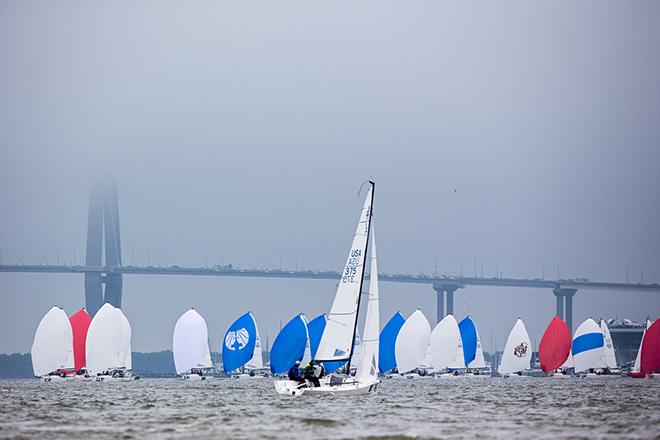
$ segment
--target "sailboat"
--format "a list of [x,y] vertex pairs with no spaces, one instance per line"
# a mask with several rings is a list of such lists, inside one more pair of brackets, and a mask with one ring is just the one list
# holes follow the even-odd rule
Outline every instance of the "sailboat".
[[403,375],[408,378],[413,378],[420,376],[419,372],[426,376],[426,370],[421,368],[428,351],[431,332],[431,328],[427,319],[421,310],[417,309],[405,322],[401,328],[397,337],[395,345],[395,355],[399,374]]
[[[354,355],[355,339],[368,245],[371,228],[374,182],[369,182],[369,188],[347,261],[343,271],[331,309],[327,317],[327,322],[314,358],[314,363],[323,363],[331,361],[346,361],[345,372],[350,373],[350,366]],[[291,395],[348,393],[359,394],[375,391],[379,382],[378,377],[378,334],[379,318],[378,279],[375,240],[372,240],[371,259],[371,280],[369,288],[362,350],[355,376],[333,373],[323,378],[319,386],[311,386],[307,382],[301,383],[290,380],[275,380],[275,388],[278,393]]]
[[592,318],[589,318],[579,325],[574,335],[572,345],[573,362],[576,373],[581,373],[588,372],[584,375],[595,375],[594,370],[599,369],[604,367],[603,359],[604,339],[603,333],[600,327]]
[[458,324],[462,340],[464,357],[466,372],[465,377],[490,377],[490,374],[481,371],[487,368],[483,354],[483,350],[477,328],[470,316],[468,315]]
[[601,319],[600,322],[600,327],[604,337],[604,346],[602,358],[604,366],[601,376],[610,377],[616,377],[620,371],[616,359],[615,351],[609,329],[605,320]]
[[645,377],[645,374],[641,373],[641,353],[644,339],[647,331],[651,324],[650,320],[647,319],[646,324],[643,331],[642,336],[636,357],[633,366],[632,370],[627,375],[634,378],[641,378]]
[[435,327],[431,333],[430,342],[431,363],[435,372],[436,377],[445,378],[451,378],[458,377],[458,370],[466,367],[465,366],[463,347],[460,332],[457,321],[453,315],[449,314],[442,319]]
[[635,379],[649,377],[657,377],[660,370],[660,320],[656,319],[652,324],[650,320],[646,320],[646,328],[644,331],[633,370],[627,375]]
[[[226,332],[222,349],[223,368],[226,374],[233,372],[232,378],[255,377],[254,369],[263,369],[263,363],[257,325],[255,320],[251,312],[247,312],[234,321]],[[253,365],[249,365],[252,361]]]
[[567,325],[561,318],[555,315],[550,322],[543,335],[539,345],[539,359],[542,371],[546,373],[551,373],[547,376],[554,378],[560,378],[567,377],[562,370],[559,370],[569,357],[571,353],[571,335]]
[[88,329],[92,319],[83,307],[82,309],[72,315],[69,319],[71,325],[73,337],[73,346],[75,379],[80,380],[89,379],[86,368],[86,357],[85,348]]
[[34,375],[46,382],[61,380],[70,377],[67,373],[74,369],[73,339],[72,329],[67,315],[61,308],[54,306],[42,318],[37,328],[31,350],[31,356]]
[[121,367],[116,370],[114,374],[115,377],[126,380],[138,379],[138,376],[133,376],[132,367],[132,350],[131,346],[132,332],[129,321],[118,306],[116,310],[121,319],[122,340],[119,358]]
[[208,330],[207,325],[203,317],[192,307],[182,315],[177,321],[174,328],[172,345],[174,361],[176,373],[186,380],[207,380],[208,376],[204,375],[204,370],[212,367],[208,338]]
[[105,381],[119,379],[129,379],[132,377],[126,377],[126,370],[130,368],[130,325],[126,329],[127,321],[122,313],[109,303],[105,303],[92,319],[88,331],[86,345],[86,357],[88,373],[98,381]]
[[405,322],[405,319],[401,313],[397,311],[388,321],[381,331],[379,338],[379,371],[383,374],[393,371],[397,368],[395,349],[396,340],[401,328]]
[[301,361],[306,357],[312,357],[306,354],[309,350],[309,339],[307,329],[308,321],[304,314],[299,314],[293,318],[280,330],[273,343],[270,354],[270,370],[272,374],[279,374],[286,373],[297,361]]
[[522,373],[530,368],[532,351],[531,341],[525,326],[523,320],[519,318],[514,325],[507,339],[498,372],[504,377],[515,377],[522,376]]

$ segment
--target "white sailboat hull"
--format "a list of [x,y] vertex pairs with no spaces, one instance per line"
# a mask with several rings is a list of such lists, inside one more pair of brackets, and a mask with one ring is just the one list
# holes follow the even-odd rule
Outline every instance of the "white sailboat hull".
[[54,382],[63,382],[71,380],[73,380],[73,376],[70,376],[62,377],[58,375],[48,375],[46,376],[42,376],[41,378],[41,382],[47,383]]
[[306,383],[301,384],[296,381],[286,380],[274,381],[275,388],[278,394],[295,396],[308,395],[332,395],[336,394],[349,395],[364,394],[377,391],[377,387],[380,382],[377,378],[369,381],[354,381],[331,386],[328,382],[323,383],[318,387],[311,386]]
[[184,374],[181,376],[183,380],[198,381],[203,381],[208,380],[208,377],[197,374],[189,373],[191,374]]

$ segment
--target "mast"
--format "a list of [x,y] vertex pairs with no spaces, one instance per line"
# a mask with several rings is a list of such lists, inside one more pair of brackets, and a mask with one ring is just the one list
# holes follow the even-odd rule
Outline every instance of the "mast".
[[351,342],[351,346],[346,367],[347,374],[350,375],[350,367],[355,345],[355,339],[359,314],[360,305],[363,292],[362,292],[365,273],[367,256],[369,248],[369,243],[371,224],[373,213],[373,204],[375,189],[375,182],[370,180],[369,183],[371,186],[371,198],[369,207],[369,211],[367,227],[367,235],[364,255],[362,265],[363,265],[358,296],[357,306]]

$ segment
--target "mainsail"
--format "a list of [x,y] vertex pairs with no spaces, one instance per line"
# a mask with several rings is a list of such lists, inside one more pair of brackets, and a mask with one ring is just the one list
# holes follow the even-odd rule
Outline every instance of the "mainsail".
[[532,353],[531,341],[523,321],[519,318],[514,325],[507,339],[502,358],[501,363],[498,369],[500,374],[508,374],[521,372],[530,368],[531,355]]
[[31,354],[33,369],[35,376],[43,376],[59,370],[71,370],[74,368],[73,345],[73,338],[72,329],[68,318],[65,312],[60,308],[55,306],[50,309],[41,320],[37,328],[31,350]]
[[604,336],[603,362],[605,366],[610,369],[614,369],[618,368],[617,362],[616,360],[615,351],[610,333],[607,324],[602,318],[600,321],[600,326]]
[[383,328],[379,337],[379,372],[384,373],[394,369],[397,367],[395,354],[395,346],[396,340],[401,328],[405,322],[405,319],[401,313],[397,311],[388,321]]
[[374,183],[370,181],[370,186],[364,203],[346,264],[342,272],[341,277],[331,309],[327,317],[326,327],[321,338],[315,359],[323,362],[332,361],[348,360],[352,357],[359,305],[359,301],[363,280],[364,271],[371,220],[374,188]]
[[397,367],[400,373],[406,373],[411,371],[420,366],[423,362],[428,348],[431,332],[431,328],[427,319],[424,315],[421,310],[417,309],[405,322],[400,331],[396,340],[395,347],[395,352]]
[[263,361],[263,355],[261,343],[258,328],[255,321],[256,336],[254,349],[252,357],[245,365],[246,368],[252,370],[259,370],[264,368]]
[[225,372],[230,372],[238,369],[244,366],[253,356],[255,348],[257,331],[255,322],[251,312],[247,312],[233,322],[223,337],[222,356],[223,368]]
[[650,320],[647,319],[645,328],[644,329],[638,350],[638,351],[634,364],[632,372],[639,372],[641,369],[641,353],[644,340],[647,331],[651,324]]
[[604,367],[602,359],[603,355],[604,339],[603,333],[600,327],[593,319],[589,318],[582,323],[577,329],[573,338],[572,347],[573,361],[576,373],[591,369]]
[[372,231],[371,261],[370,272],[370,281],[365,322],[363,336],[361,342],[361,348],[358,357],[358,365],[356,373],[357,380],[377,379],[378,375],[379,335],[379,300],[378,277],[375,239],[373,229]]
[[181,316],[177,321],[175,325],[172,344],[175,367],[177,374],[184,374],[194,368],[210,368],[212,365],[210,354],[208,339],[208,330],[207,325],[203,317],[195,309],[190,309]]
[[131,345],[132,331],[128,320],[121,310],[122,309],[116,308],[116,310],[121,318],[122,340],[121,348],[119,357],[120,361],[118,366],[124,368],[128,370],[132,370],[132,352]]

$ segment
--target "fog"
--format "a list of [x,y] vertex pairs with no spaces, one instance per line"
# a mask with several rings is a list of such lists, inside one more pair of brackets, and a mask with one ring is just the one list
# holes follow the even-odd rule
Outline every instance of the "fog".
[[[660,38],[658,2],[481,2],[335,2],[325,5],[302,2],[255,3],[217,2],[55,2],[2,0],[0,4],[0,252],[2,264],[83,263],[90,182],[109,175],[118,182],[123,264],[200,266],[224,263],[242,267],[341,270],[362,201],[357,194],[364,179],[375,179],[374,223],[378,233],[379,267],[383,272],[455,274],[501,276],[555,279],[580,277],[605,281],[660,282]],[[131,275],[124,276],[123,306],[133,328],[133,350],[148,351],[170,348],[174,321],[192,305],[207,319],[214,351],[232,319],[252,309],[264,337],[273,339],[281,322],[302,311],[312,317],[329,309],[336,283],[331,281]],[[55,303],[71,314],[85,303],[82,275],[0,274],[0,352],[28,352],[39,318]],[[473,315],[487,350],[501,348],[516,317],[524,317],[534,343],[554,314],[555,298],[548,289],[464,288],[456,293],[456,316]],[[574,299],[574,326],[587,317],[658,318],[660,294],[579,291]],[[398,309],[408,316],[418,306],[435,322],[435,292],[428,286],[381,283],[381,323]]]

